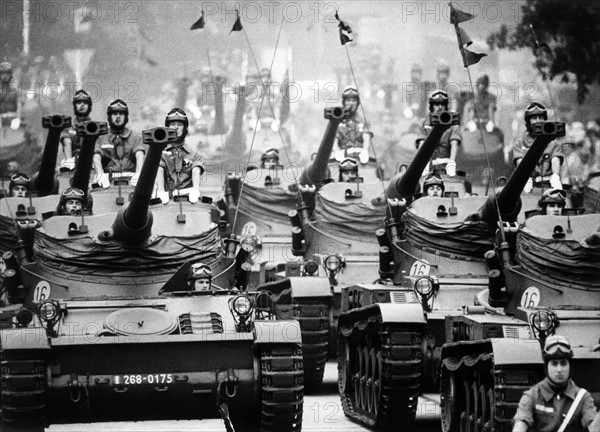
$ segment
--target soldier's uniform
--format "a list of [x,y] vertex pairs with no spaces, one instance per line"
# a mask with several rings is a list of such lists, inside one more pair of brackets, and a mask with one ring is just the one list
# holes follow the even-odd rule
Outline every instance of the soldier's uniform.
[[[170,190],[177,189],[182,189],[192,187],[192,170],[199,166],[201,173],[205,171],[202,164],[202,159],[198,151],[192,151],[190,147],[184,142],[180,145],[169,144],[163,152],[162,159],[160,165],[165,171],[165,179]],[[182,160],[180,173],[178,175],[176,169],[178,157]]]
[[[431,158],[433,160],[440,158],[450,158],[451,152],[451,141],[456,140],[460,146],[462,139],[462,135],[460,131],[460,127],[457,125],[453,125],[443,133],[437,146]],[[425,137],[428,135],[432,128],[428,123],[421,128],[421,131]]]
[[[547,377],[524,393],[519,403],[515,420],[526,422],[530,429],[539,432],[556,432],[559,428],[575,399],[579,389],[571,379],[562,393],[556,394]],[[569,424],[564,432],[588,432],[588,426],[594,419],[596,411],[592,396],[587,391],[578,406]]]
[[[94,152],[100,155],[102,160],[102,166],[104,171],[135,171],[136,167],[136,160],[135,155],[138,150],[146,153],[146,147],[142,142],[141,137],[126,127],[121,132],[117,132],[112,129],[105,135],[101,135],[97,140]],[[117,146],[122,146],[123,150],[123,157],[119,159],[117,151]]]
[[91,120],[89,116],[87,117],[75,117],[72,122],[72,127],[62,130],[60,137],[60,141],[62,144],[67,137],[71,140],[71,149],[72,157],[76,157],[80,152],[82,145],[83,141],[83,137],[77,136],[76,129],[77,125],[81,125]]
[[344,150],[350,147],[363,147],[364,139],[363,134],[367,132],[365,123],[360,116],[356,115],[351,118],[343,121],[339,124],[337,133],[338,145],[341,150]]

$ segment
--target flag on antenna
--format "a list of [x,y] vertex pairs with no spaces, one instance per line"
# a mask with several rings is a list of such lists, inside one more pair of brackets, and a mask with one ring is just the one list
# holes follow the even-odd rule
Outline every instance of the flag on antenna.
[[455,27],[459,48],[463,61],[464,68],[478,63],[487,54],[483,53],[475,53],[465,48],[472,44],[472,41],[466,32],[458,26],[459,23],[467,21],[475,17],[474,15],[455,9],[452,3],[448,3],[451,9],[450,21]]
[[335,18],[337,19],[339,23],[338,23],[340,39],[341,44],[344,45],[349,42],[353,41],[352,37],[351,36],[352,30],[350,26],[344,21],[340,19],[337,10],[336,10],[335,14]]
[[203,29],[205,24],[204,15],[204,11],[202,11],[200,18],[191,26],[190,30]]
[[236,31],[241,31],[243,28],[240,18],[238,9],[237,11],[236,9],[236,20],[232,28],[231,32]]

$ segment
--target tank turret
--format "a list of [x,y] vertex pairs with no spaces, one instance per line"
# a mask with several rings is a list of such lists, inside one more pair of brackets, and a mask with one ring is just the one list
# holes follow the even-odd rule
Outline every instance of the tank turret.
[[95,144],[100,135],[108,134],[107,122],[98,122],[90,121],[83,124],[77,124],[77,135],[83,137],[83,142],[75,169],[71,186],[80,189],[87,195],[88,186],[92,167]]
[[246,142],[243,125],[244,125],[244,116],[246,104],[245,87],[241,86],[238,97],[231,129],[224,143],[224,152],[229,155],[243,155],[246,151]]
[[324,109],[324,118],[330,120],[328,124],[316,155],[312,164],[303,171],[300,177],[299,183],[305,185],[315,185],[320,186],[323,181],[327,178],[328,163],[333,147],[338,127],[342,120],[348,118],[349,111],[341,107],[333,107]]
[[431,124],[433,128],[419,149],[415,157],[407,169],[404,174],[398,174],[391,179],[386,189],[386,195],[388,199],[401,198],[408,199],[414,194],[422,174],[434,153],[441,138],[444,132],[454,124],[458,124],[458,114],[450,112],[442,112],[431,115]]
[[60,137],[62,130],[71,126],[71,117],[61,115],[43,116],[42,123],[43,127],[48,129],[48,133],[41,163],[39,170],[33,178],[33,187],[37,192],[39,196],[46,196],[58,192],[58,181],[55,176],[55,170]]
[[216,76],[214,85],[215,87],[215,118],[213,123],[209,130],[209,135],[221,135],[227,132],[227,127],[224,120],[224,112],[223,91],[223,87],[226,81],[226,78],[221,76]]
[[150,237],[153,220],[152,214],[149,209],[157,172],[163,151],[167,144],[176,140],[176,130],[163,127],[159,127],[143,131],[144,143],[150,145],[141,170],[139,179],[134,191],[130,202],[119,211],[112,226],[112,232],[106,231],[101,234],[102,240],[115,239],[130,244],[141,244]]
[[480,211],[482,218],[486,221],[494,223],[498,220],[498,213],[495,202],[496,201],[503,220],[507,222],[515,222],[521,207],[521,203],[520,196],[531,174],[534,170],[544,151],[551,141],[558,137],[565,135],[565,127],[564,123],[556,122],[544,122],[533,125],[534,127],[532,134],[535,138],[531,146],[501,191],[494,197],[490,197]]

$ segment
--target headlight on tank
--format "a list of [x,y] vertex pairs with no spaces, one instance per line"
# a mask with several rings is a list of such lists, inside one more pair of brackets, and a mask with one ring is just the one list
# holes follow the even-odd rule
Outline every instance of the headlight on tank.
[[329,255],[325,258],[324,263],[325,268],[329,271],[332,272],[336,272],[342,268],[343,264],[343,259],[340,255],[336,254],[332,254],[334,255]]
[[240,245],[242,249],[251,254],[255,252],[259,247],[260,242],[259,239],[255,236],[250,236],[243,238]]
[[414,290],[420,295],[424,297],[429,297],[433,291],[433,281],[428,277],[421,277],[414,282]]
[[252,302],[249,297],[243,295],[239,295],[232,300],[232,308],[234,312],[238,315],[244,316],[249,315],[252,311]]
[[316,261],[309,259],[304,264],[304,268],[305,272],[309,275],[311,275],[315,274],[318,270],[318,265]]
[[539,310],[532,316],[531,320],[531,324],[535,330],[539,333],[548,334],[552,332],[556,326],[557,322],[556,315],[549,311],[543,310]]
[[46,300],[38,305],[37,309],[37,313],[41,320],[45,322],[50,322],[48,323],[55,322],[59,318],[60,312],[60,308],[59,304],[55,301],[51,300]]

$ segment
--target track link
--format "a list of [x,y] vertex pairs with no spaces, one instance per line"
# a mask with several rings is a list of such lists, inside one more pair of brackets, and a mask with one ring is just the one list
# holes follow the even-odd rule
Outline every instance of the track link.
[[418,398],[421,388],[421,350],[422,330],[415,324],[381,323],[381,317],[372,317],[367,320],[354,323],[352,327],[340,328],[338,363],[339,376],[339,391],[345,415],[357,422],[371,428],[384,430],[398,428],[399,423],[405,425],[415,420]]
[[294,432],[301,431],[302,423],[303,395],[304,391],[303,380],[303,369],[302,350],[298,344],[269,344],[261,347],[261,432]]

